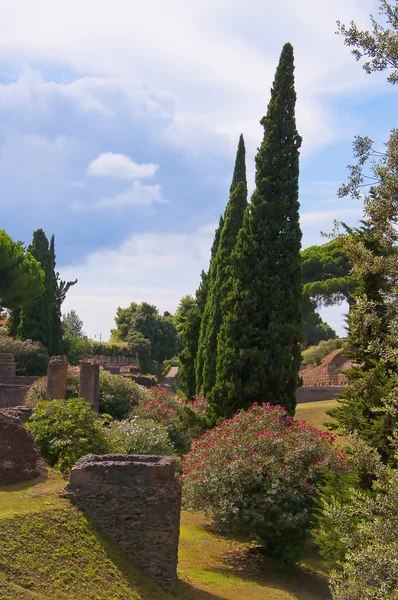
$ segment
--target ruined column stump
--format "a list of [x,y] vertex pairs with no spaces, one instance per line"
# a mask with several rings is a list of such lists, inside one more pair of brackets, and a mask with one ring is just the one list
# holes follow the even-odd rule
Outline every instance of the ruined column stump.
[[178,546],[180,525],[181,497],[181,487],[175,476],[175,461],[173,457],[131,455],[87,455],[79,460],[71,471],[70,480],[63,493],[67,497],[90,515],[127,555],[163,588],[169,591],[173,588],[177,578]]
[[99,408],[99,393],[100,389],[99,384],[99,371],[100,367],[97,361],[96,362],[88,359],[80,361],[80,375],[79,396],[84,399],[90,404],[94,411],[98,412]]
[[47,399],[64,399],[66,396],[67,370],[67,359],[63,356],[53,356],[48,364],[47,377]]
[[16,364],[14,359],[14,355],[10,353],[0,353],[0,377],[16,377]]

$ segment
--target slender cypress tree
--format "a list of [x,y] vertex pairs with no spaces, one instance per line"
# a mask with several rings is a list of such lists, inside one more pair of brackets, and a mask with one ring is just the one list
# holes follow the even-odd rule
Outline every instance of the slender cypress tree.
[[28,250],[40,263],[45,275],[44,283],[45,287],[44,293],[36,299],[30,302],[23,307],[20,315],[20,320],[17,332],[18,337],[25,339],[30,339],[41,342],[48,350],[51,354],[52,344],[52,335],[55,297],[55,288],[53,258],[50,250],[49,243],[44,231],[38,228],[33,234],[32,244],[29,246]]
[[230,198],[224,214],[224,225],[221,232],[218,247],[212,263],[209,280],[209,290],[201,324],[196,369],[197,393],[200,393],[199,382],[201,382],[201,388],[204,395],[208,395],[215,385],[216,379],[217,340],[222,320],[221,300],[227,293],[227,289],[229,278],[229,269],[231,262],[231,255],[235,246],[238,234],[242,226],[244,213],[247,206],[247,189],[244,140],[241,134],[239,141],[230,193]]
[[232,284],[222,306],[224,316],[219,336],[216,385],[209,397],[212,411],[215,417],[228,417],[241,407],[246,408],[254,402],[268,402],[284,406],[293,415],[296,406],[295,391],[299,383],[301,324],[301,276],[300,257],[301,233],[299,222],[298,184],[299,168],[299,150],[301,139],[296,130],[293,48],[289,43],[283,47],[271,94],[267,115],[260,121],[264,128],[264,138],[256,156],[256,186],[251,203],[246,211],[232,259]]
[[55,239],[53,234],[50,243],[50,252],[52,264],[53,274],[54,297],[53,314],[52,336],[51,343],[51,355],[60,355],[63,351],[62,337],[61,312],[61,307],[66,297],[68,290],[77,283],[77,279],[74,281],[66,282],[60,279],[59,273],[55,271],[56,266],[55,243]]
[[218,228],[216,230],[211,252],[210,266],[208,272],[202,271],[201,276],[201,282],[195,297],[195,305],[188,311],[187,316],[182,333],[182,339],[183,349],[179,356],[180,360],[179,383],[189,397],[194,396],[197,388],[196,373],[195,367],[197,358],[199,337],[202,318],[207,299],[209,274],[211,270],[213,261],[217,250],[224,221],[221,215]]

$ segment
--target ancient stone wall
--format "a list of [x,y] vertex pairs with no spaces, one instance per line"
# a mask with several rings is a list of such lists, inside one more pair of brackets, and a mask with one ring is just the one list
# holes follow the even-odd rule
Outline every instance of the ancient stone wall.
[[0,486],[14,484],[25,481],[44,474],[46,470],[44,462],[30,432],[24,426],[22,420],[16,415],[12,414],[8,411],[0,411]]
[[127,455],[89,455],[79,460],[71,472],[69,483],[63,493],[88,513],[133,561],[166,590],[171,590],[176,582],[177,572],[181,501],[181,487],[175,476],[175,459],[171,457]]
[[343,386],[302,386],[296,390],[296,400],[298,404],[317,401],[330,400],[334,399],[341,390]]
[[14,407],[23,405],[26,388],[26,386],[24,385],[6,384],[0,383],[0,408]]
[[47,399],[64,399],[66,395],[67,367],[67,359],[63,356],[53,356],[49,361],[47,373]]
[[7,353],[0,353],[0,376],[7,377],[15,377],[16,373],[16,365],[13,354]]
[[347,369],[351,364],[344,355],[344,348],[340,348],[325,357],[320,365],[313,368],[309,368],[305,369],[300,373],[302,377],[304,386],[320,387],[329,386],[341,386],[348,385],[348,381],[342,370]]

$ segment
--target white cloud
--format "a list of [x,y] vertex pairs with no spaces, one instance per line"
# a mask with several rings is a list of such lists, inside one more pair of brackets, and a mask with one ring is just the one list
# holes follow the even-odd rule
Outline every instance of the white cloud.
[[134,181],[129,188],[113,196],[104,196],[93,203],[85,204],[76,199],[71,205],[71,209],[78,212],[90,210],[119,209],[125,208],[131,206],[149,207],[157,203],[164,204],[169,203],[162,195],[162,190],[160,185],[146,185],[142,184],[138,181]]
[[103,339],[107,338],[111,329],[114,325],[113,321],[118,305],[126,306],[133,300],[138,302],[147,301],[153,303],[162,311],[174,311],[181,297],[189,293],[194,293],[199,281],[201,270],[207,266],[216,225],[212,224],[189,233],[168,234],[154,233],[133,234],[116,250],[105,249],[91,254],[81,263],[60,269],[62,278],[67,280],[78,277],[78,284],[71,289],[62,308],[64,313],[74,308],[83,320],[88,335],[93,336],[101,332]]
[[349,208],[343,209],[341,208],[333,210],[314,210],[302,213],[300,219],[301,224],[305,226],[307,225],[318,224],[320,229],[325,223],[331,224],[335,220],[340,221],[352,217],[359,219],[362,213],[362,209],[359,205],[357,208]]
[[107,152],[101,154],[88,165],[87,170],[87,175],[92,176],[110,177],[116,179],[126,179],[131,180],[136,179],[153,177],[160,166],[151,163],[147,164],[137,164],[129,157],[123,154],[118,154],[111,152]]

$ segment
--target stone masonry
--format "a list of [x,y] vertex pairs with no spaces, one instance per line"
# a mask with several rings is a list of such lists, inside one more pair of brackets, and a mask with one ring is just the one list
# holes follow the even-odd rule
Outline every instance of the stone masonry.
[[347,359],[344,354],[344,348],[340,348],[327,355],[322,361],[320,365],[313,368],[305,369],[301,372],[304,386],[320,387],[327,386],[341,386],[348,385],[348,380],[342,371],[350,367],[351,363]]
[[46,467],[37,447],[30,432],[24,426],[22,420],[17,414],[13,414],[9,411],[0,411],[0,486],[15,484],[40,476],[46,472]]
[[47,399],[64,399],[66,396],[67,368],[67,359],[63,356],[53,356],[48,364],[47,377]]
[[128,455],[88,455],[79,460],[71,471],[70,480],[63,493],[78,506],[86,511],[118,545],[127,555],[162,587],[167,590],[172,590],[177,578],[178,547],[180,524],[181,498],[181,487],[175,476],[175,461],[174,457]]
[[16,365],[13,354],[7,353],[0,353],[0,377],[16,377]]
[[99,394],[100,390],[99,379],[99,374],[100,366],[98,362],[94,360],[87,359],[80,361],[80,377],[79,396],[84,399],[90,404],[94,411],[98,412],[99,408]]

